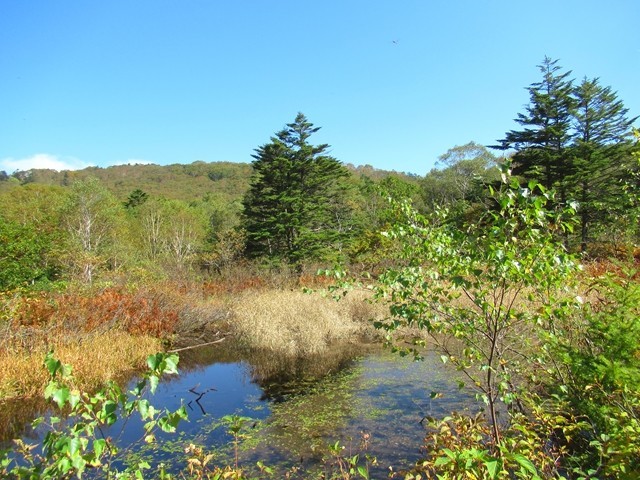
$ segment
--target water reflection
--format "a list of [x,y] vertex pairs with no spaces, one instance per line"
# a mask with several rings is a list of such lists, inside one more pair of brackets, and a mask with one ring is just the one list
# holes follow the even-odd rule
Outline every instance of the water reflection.
[[21,437],[27,439],[36,440],[37,436],[30,427],[33,418],[43,415],[47,410],[48,406],[44,399],[39,398],[31,399],[19,399],[4,400],[0,404],[0,448],[8,448],[12,439]]
[[[180,375],[162,382],[151,402],[157,407],[172,410],[184,404],[188,408],[189,422],[182,425],[177,435],[159,435],[159,443],[150,447],[138,442],[143,435],[143,424],[134,420],[128,422],[119,441],[123,447],[135,445],[135,452],[130,452],[130,460],[150,456],[156,464],[163,461],[177,471],[185,467],[184,446],[191,442],[215,453],[215,462],[226,464],[234,462],[227,428],[221,420],[226,415],[241,415],[252,419],[246,426],[240,460],[244,466],[254,465],[257,460],[283,468],[294,466],[309,468],[320,464],[329,444],[341,441],[344,445],[356,448],[363,434],[369,437],[368,453],[377,457],[380,463],[379,474],[385,476],[389,465],[406,467],[419,458],[424,429],[421,420],[426,416],[441,417],[454,410],[463,411],[475,405],[472,396],[458,390],[455,372],[442,365],[437,355],[425,354],[425,361],[416,363],[370,345],[345,345],[326,354],[304,359],[282,358],[267,352],[240,351],[235,345],[223,344],[181,352]],[[436,399],[431,398],[431,392],[442,394]],[[123,426],[119,424],[114,427],[119,431]]]

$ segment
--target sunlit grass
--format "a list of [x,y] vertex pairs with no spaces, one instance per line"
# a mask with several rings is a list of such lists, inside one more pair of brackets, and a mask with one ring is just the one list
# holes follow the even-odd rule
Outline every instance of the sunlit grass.
[[267,291],[263,292],[248,292],[239,298],[233,308],[234,316],[232,323],[242,341],[252,348],[272,351],[287,355],[305,355],[319,353],[328,348],[332,343],[357,341],[370,332],[371,326],[368,321],[380,314],[376,307],[367,303],[363,297],[354,294],[339,302],[317,294],[306,294],[299,291]]
[[125,332],[116,330],[73,337],[58,335],[48,339],[46,343],[28,349],[19,347],[3,349],[0,353],[0,400],[18,397],[41,396],[48,380],[48,373],[42,363],[47,351],[53,349],[57,357],[64,363],[71,364],[80,390],[94,390],[110,380],[117,380],[122,378],[124,374],[143,367],[147,356],[162,349],[160,340],[147,336],[134,336]]

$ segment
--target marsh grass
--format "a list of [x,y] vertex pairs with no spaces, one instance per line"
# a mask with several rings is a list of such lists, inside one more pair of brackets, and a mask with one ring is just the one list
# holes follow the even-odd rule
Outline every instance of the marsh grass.
[[195,342],[213,330],[217,331],[229,313],[222,304],[204,296],[198,289],[185,289],[170,285],[159,284],[153,287],[130,289],[123,287],[110,287],[88,291],[68,290],[62,293],[44,292],[2,295],[0,314],[0,401],[10,398],[40,396],[47,379],[42,363],[45,353],[53,349],[60,360],[73,366],[78,386],[86,390],[94,390],[109,380],[117,380],[142,367],[148,354],[157,352],[178,339]]
[[43,365],[43,360],[47,351],[53,349],[60,361],[71,365],[80,389],[92,391],[110,380],[121,380],[126,373],[140,369],[144,366],[146,357],[162,348],[159,340],[148,336],[135,336],[122,331],[111,331],[71,337],[59,333],[36,346],[32,345],[28,350],[21,347],[3,349],[0,353],[0,400],[18,397],[41,396],[48,379],[48,374]]
[[372,328],[369,321],[382,313],[376,305],[367,303],[365,294],[350,293],[340,302],[319,294],[308,294],[298,291],[266,291],[264,292],[247,292],[241,296],[233,307],[234,314],[232,325],[242,342],[251,348],[276,352],[291,356],[300,356],[321,353],[334,343],[360,341],[362,337],[372,334]]

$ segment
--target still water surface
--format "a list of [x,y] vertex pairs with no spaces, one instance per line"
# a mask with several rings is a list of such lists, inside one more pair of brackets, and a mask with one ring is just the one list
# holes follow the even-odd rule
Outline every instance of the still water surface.
[[[426,352],[424,361],[417,362],[375,347],[347,347],[321,356],[303,360],[280,359],[270,355],[241,353],[220,345],[181,354],[180,374],[161,383],[151,403],[158,408],[174,409],[186,404],[190,421],[180,424],[177,434],[159,435],[159,441],[152,449],[141,442],[142,424],[131,419],[120,435],[120,446],[129,446],[129,462],[144,456],[153,465],[163,461],[171,472],[185,469],[184,447],[192,442],[214,453],[217,464],[234,464],[234,455],[228,428],[221,419],[226,415],[247,416],[239,456],[241,466],[250,467],[260,460],[281,470],[295,466],[307,469],[321,465],[329,445],[339,441],[346,447],[345,452],[360,453],[363,435],[369,438],[366,453],[377,458],[374,478],[385,476],[390,465],[396,469],[409,468],[419,458],[425,428],[421,420],[426,417],[442,417],[453,411],[478,410],[473,394],[459,389],[457,373],[441,363],[437,354]],[[119,434],[122,425],[116,424],[111,435]]]
[[[233,456],[227,427],[219,421],[225,415],[239,415],[251,418],[246,424],[246,438],[240,451],[240,464],[249,466],[260,460],[269,465],[277,465],[284,468],[299,465],[306,468],[321,464],[329,445],[339,441],[355,454],[359,452],[363,435],[370,436],[366,453],[377,457],[380,471],[388,471],[388,467],[409,468],[419,457],[425,428],[421,420],[426,417],[443,417],[453,411],[466,411],[478,408],[473,395],[459,389],[457,373],[441,363],[438,355],[427,352],[424,361],[416,362],[378,348],[370,348],[365,351],[344,350],[306,360],[284,360],[262,355],[235,357],[214,348],[206,365],[185,357],[186,370],[178,378],[162,384],[154,400],[157,404],[172,409],[186,403],[190,422],[182,425],[178,436],[168,437],[161,452],[155,452],[156,461],[176,462],[176,454],[190,441],[217,453],[216,460],[222,463],[233,463]],[[432,399],[432,392],[439,394]]]

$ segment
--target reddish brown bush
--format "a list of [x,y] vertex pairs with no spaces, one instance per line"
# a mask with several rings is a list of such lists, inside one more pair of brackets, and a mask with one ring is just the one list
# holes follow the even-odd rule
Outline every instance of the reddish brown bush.
[[97,292],[86,294],[71,293],[59,294],[40,293],[36,296],[20,298],[12,314],[12,323],[17,326],[34,326],[55,325],[64,330],[75,330],[80,332],[103,331],[112,328],[121,328],[131,334],[148,335],[161,338],[172,333],[179,317],[178,305],[167,293],[151,290],[129,291],[123,288],[108,288]]

